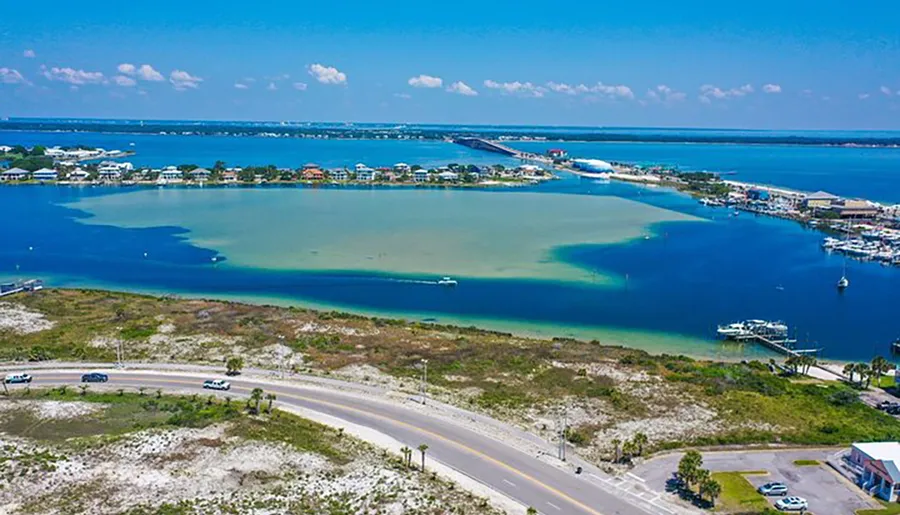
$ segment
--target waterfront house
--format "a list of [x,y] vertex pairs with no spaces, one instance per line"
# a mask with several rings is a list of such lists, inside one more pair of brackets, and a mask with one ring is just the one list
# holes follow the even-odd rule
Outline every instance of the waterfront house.
[[368,166],[362,163],[357,163],[354,168],[356,172],[359,172],[364,170],[368,170],[369,168]]
[[66,152],[58,147],[45,148],[45,155],[51,157],[55,159],[57,158],[61,158],[65,157]]
[[328,172],[328,176],[335,181],[348,181],[349,177],[348,171],[344,169],[336,169]]
[[420,169],[413,172],[413,181],[417,183],[423,183],[429,181],[429,172],[424,169]]
[[848,461],[859,471],[858,484],[868,495],[873,495],[890,502],[897,502],[900,491],[900,442],[869,442],[867,443],[853,443]]
[[80,168],[75,168],[74,170],[68,173],[67,178],[70,181],[80,182],[88,179],[90,174],[84,170]]
[[305,180],[314,180],[316,181],[325,179],[325,175],[323,171],[317,168],[312,168],[310,169],[305,169],[302,173],[302,178]]
[[30,173],[26,170],[19,168],[13,168],[0,173],[0,181],[18,181],[27,179]]
[[303,165],[303,170],[320,169],[319,165],[318,165],[314,163],[305,163],[307,164]]
[[458,180],[459,176],[457,173],[449,171],[445,171],[438,174],[439,180],[443,182],[454,182]]
[[103,181],[117,181],[121,179],[122,174],[117,167],[98,167],[98,178]]
[[173,182],[183,182],[183,173],[174,166],[168,166],[163,169],[160,172],[158,181]]
[[839,200],[838,196],[823,191],[819,191],[805,196],[803,200],[803,204],[807,209],[830,208],[833,203]]
[[400,162],[402,163],[396,163],[393,167],[394,171],[401,174],[406,173],[410,173],[411,169],[410,165]]
[[357,169],[356,176],[356,180],[360,181],[367,182],[375,180],[378,176],[379,172],[370,168],[365,168],[361,169]]
[[32,177],[36,180],[43,181],[54,181],[58,179],[58,173],[56,170],[45,168],[43,168],[32,173]]
[[189,172],[189,174],[194,181],[201,182],[208,181],[210,177],[212,172],[210,170],[203,168],[197,168]]
[[233,171],[226,171],[221,174],[223,183],[230,184],[236,183],[238,179],[238,174]]
[[12,147],[3,145],[0,145],[0,153],[8,153],[12,151],[13,149]]

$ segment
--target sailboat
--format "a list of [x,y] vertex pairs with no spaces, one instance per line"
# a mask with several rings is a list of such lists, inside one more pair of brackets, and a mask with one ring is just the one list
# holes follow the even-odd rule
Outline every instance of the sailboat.
[[837,287],[839,291],[843,291],[845,289],[849,286],[849,281],[846,275],[846,257],[844,260],[842,275],[837,283]]

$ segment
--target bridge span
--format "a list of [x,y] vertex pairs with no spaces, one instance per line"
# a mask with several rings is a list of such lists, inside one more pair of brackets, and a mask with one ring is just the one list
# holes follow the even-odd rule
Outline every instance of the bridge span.
[[453,142],[470,148],[498,153],[513,157],[521,158],[523,153],[519,151],[493,141],[480,138],[456,138]]

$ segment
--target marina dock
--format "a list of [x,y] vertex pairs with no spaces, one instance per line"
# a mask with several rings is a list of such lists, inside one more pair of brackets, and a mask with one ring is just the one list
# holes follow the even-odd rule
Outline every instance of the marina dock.
[[797,340],[788,338],[788,327],[784,323],[752,319],[746,321],[733,323],[718,327],[717,332],[719,336],[729,340],[741,342],[750,341],[756,342],[771,350],[786,356],[798,356],[817,353],[822,349],[797,349],[793,347]]
[[0,297],[3,297],[19,293],[39,291],[39,290],[43,289],[43,284],[42,280],[36,279],[30,279],[32,280],[17,281],[10,283],[6,283],[0,284]]

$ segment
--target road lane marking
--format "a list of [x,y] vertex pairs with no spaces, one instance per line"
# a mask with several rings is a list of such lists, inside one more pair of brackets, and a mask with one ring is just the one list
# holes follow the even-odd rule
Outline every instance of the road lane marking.
[[[462,443],[418,426],[382,415],[345,405],[289,393],[282,390],[275,390],[277,394],[284,397],[353,412],[384,421],[430,436],[436,439],[455,446],[508,471],[550,492],[589,513],[596,515],[604,514],[590,507],[558,489],[546,484],[526,473],[497,459],[485,454]],[[199,388],[202,384],[201,380],[191,381],[165,378],[166,373],[147,374],[142,376],[141,372],[131,373],[121,373],[121,380],[130,381],[150,380],[165,384],[184,385]],[[280,388],[291,390],[299,387],[288,385],[271,385],[261,384],[261,386]],[[257,386],[252,388],[234,385],[231,390],[243,390],[249,392]],[[52,376],[59,378],[81,378],[79,374],[70,376],[66,375]],[[546,502],[558,510],[562,509],[546,500]],[[120,374],[110,374],[111,381]],[[246,382],[251,385],[260,383]]]
[[549,501],[546,501],[546,505],[547,504],[557,510],[561,511],[561,508],[558,506]]
[[643,483],[647,482],[642,478],[630,472],[626,472],[626,475]]
[[516,484],[506,479],[502,479],[502,481],[506,483],[515,488],[517,488]]

